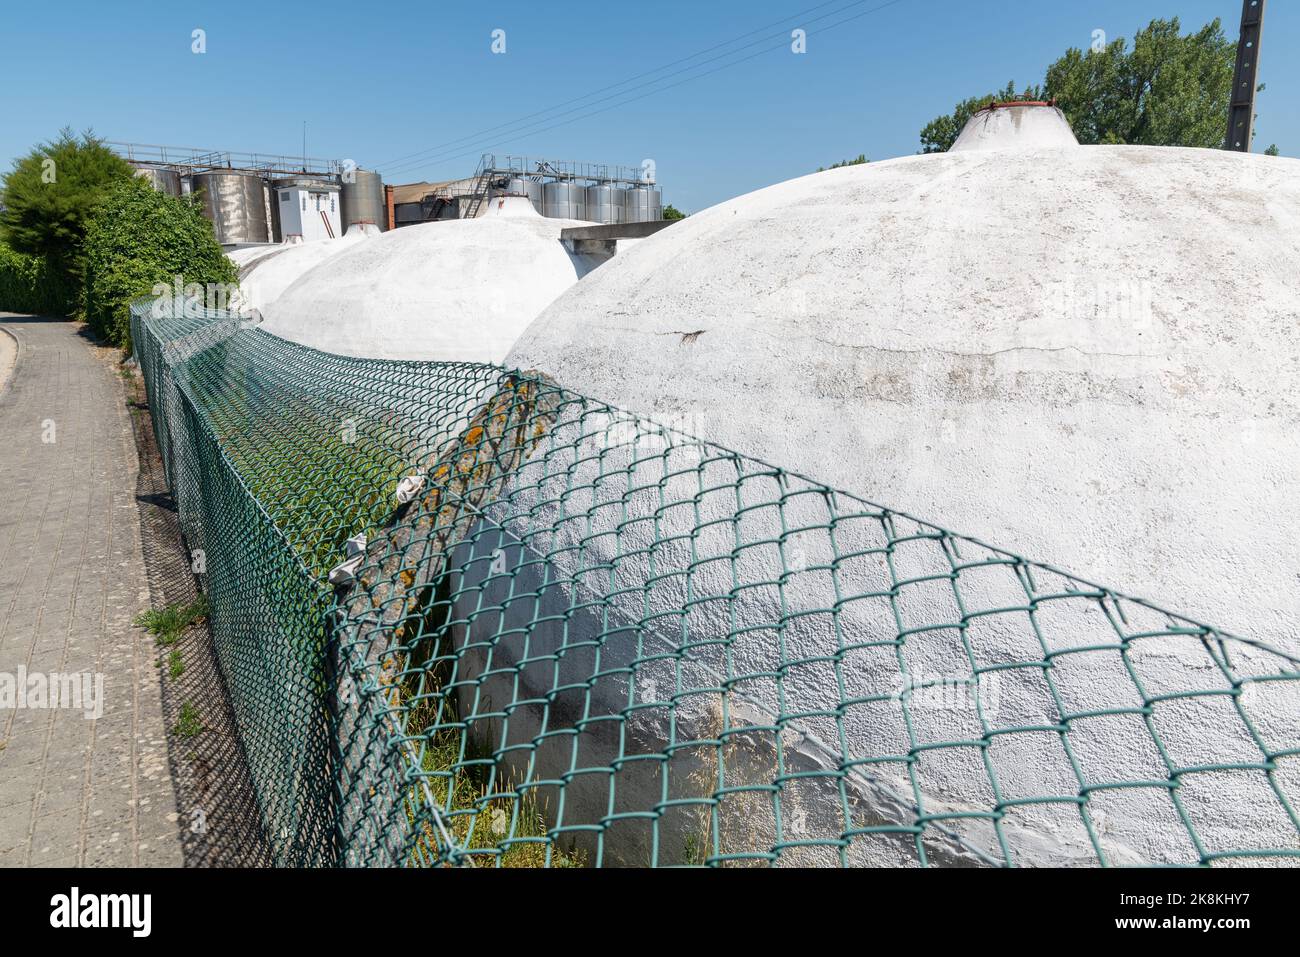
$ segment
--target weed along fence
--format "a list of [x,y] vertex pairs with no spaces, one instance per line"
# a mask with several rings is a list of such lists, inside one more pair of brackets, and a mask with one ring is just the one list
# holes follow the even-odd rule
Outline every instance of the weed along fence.
[[566,391],[536,375],[484,365],[372,361],[328,355],[281,340],[229,317],[157,318],[145,303],[133,310],[132,331],[180,521],[209,600],[211,628],[269,840],[281,865],[415,866],[1241,864],[1288,863],[1300,857],[1300,660]]

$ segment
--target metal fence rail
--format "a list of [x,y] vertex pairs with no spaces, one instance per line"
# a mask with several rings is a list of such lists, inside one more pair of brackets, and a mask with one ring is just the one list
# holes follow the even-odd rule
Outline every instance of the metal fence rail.
[[541,376],[483,365],[362,360],[317,353],[220,316],[167,319],[138,304],[131,329],[187,543],[200,553],[215,640],[276,859],[282,864],[539,866],[1286,863],[1300,857],[1300,660],[564,390]]

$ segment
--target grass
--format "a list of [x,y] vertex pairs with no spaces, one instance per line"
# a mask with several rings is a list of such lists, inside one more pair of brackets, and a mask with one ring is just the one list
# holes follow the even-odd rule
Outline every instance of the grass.
[[688,834],[685,843],[684,863],[689,866],[702,866],[705,859],[701,848],[699,839],[694,834]]
[[[504,868],[577,868],[587,866],[583,852],[564,852],[549,841],[513,842],[547,836],[546,812],[533,788],[511,796],[512,784],[499,768],[493,780],[486,764],[465,764],[490,756],[487,752],[475,751],[461,728],[448,727],[457,723],[454,700],[429,693],[427,683],[424,691],[407,710],[406,733],[415,738],[423,734],[421,767],[447,830],[461,847],[470,850],[499,850],[496,855],[476,854],[470,856],[480,866],[489,861]],[[434,825],[427,820],[422,823],[423,833],[413,855],[419,862],[437,859],[439,843]],[[419,788],[413,790],[407,806],[408,819],[416,820],[416,812],[428,815]],[[416,696],[409,684],[398,688],[399,699]],[[426,671],[424,680],[431,683],[436,676]],[[429,732],[437,724],[443,729]]]
[[188,701],[183,703],[178,719],[173,729],[173,733],[184,739],[191,739],[203,731],[203,725],[196,708]]
[[169,655],[168,663],[169,669],[169,674],[172,679],[176,679],[184,672],[185,668],[182,656],[179,649],[172,649]]
[[164,646],[169,646],[175,643],[189,627],[206,618],[209,612],[208,602],[205,595],[200,595],[196,600],[190,603],[175,602],[160,609],[151,609],[140,614],[135,620],[135,624],[153,634],[158,644]]
[[295,419],[290,437],[268,429],[265,434],[249,430],[223,410],[210,410],[218,439],[245,483],[309,569],[321,579],[342,559],[345,540],[361,532],[373,535],[397,505],[393,496],[398,479],[413,468],[405,455],[399,454],[379,438],[360,432],[353,441],[343,441],[332,423],[301,415]]

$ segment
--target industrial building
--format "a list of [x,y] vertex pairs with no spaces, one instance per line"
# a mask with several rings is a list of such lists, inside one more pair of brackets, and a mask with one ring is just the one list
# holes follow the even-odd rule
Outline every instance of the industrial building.
[[[156,188],[171,195],[198,194],[218,240],[239,268],[240,287],[235,307],[267,316],[269,329],[296,341],[337,352],[397,358],[471,358],[500,361],[525,325],[571,284],[612,255],[619,240],[625,248],[662,223],[662,195],[652,171],[632,167],[483,155],[473,176],[453,181],[386,186],[379,174],[336,161],[114,143],[114,147]],[[418,238],[387,243],[371,254],[352,247],[390,229],[480,218],[492,221],[480,229],[422,232]],[[569,238],[563,232],[593,225],[601,235]],[[472,340],[460,341],[456,329],[481,329]],[[413,314],[432,318],[429,324],[412,323]],[[616,235],[600,227],[630,227]]]
[[636,223],[662,220],[662,194],[653,172],[645,168],[511,156],[498,160],[494,154],[484,154],[473,176],[449,181],[406,184],[390,187],[394,227],[444,219],[471,218],[481,215],[488,200],[499,195],[526,196],[540,215],[548,218],[577,220],[600,224]]
[[386,186],[378,172],[356,168],[341,161],[112,142],[110,146],[136,167],[138,174],[169,195],[201,194],[204,215],[213,222],[216,239],[229,250],[249,245],[337,239],[355,225],[376,226],[380,231],[440,220],[474,218],[483,214],[490,199],[504,195],[525,196],[542,217],[605,224],[656,222],[662,220],[662,193],[653,172],[647,168],[509,156],[499,161],[494,154],[484,154],[472,176],[454,180]]
[[352,226],[373,226],[382,231],[389,228],[383,182],[378,174],[335,160],[111,142],[107,144],[135,167],[138,174],[169,195],[200,195],[204,214],[212,223],[217,241],[229,250],[251,245],[341,238]]
[[307,242],[337,238],[341,233],[340,191],[337,184],[315,180],[283,180],[273,187],[277,198],[276,210],[282,241],[288,242],[297,239]]

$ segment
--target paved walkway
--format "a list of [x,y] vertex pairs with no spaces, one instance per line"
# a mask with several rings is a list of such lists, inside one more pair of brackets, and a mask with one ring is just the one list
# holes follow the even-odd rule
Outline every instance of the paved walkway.
[[[136,500],[137,457],[113,351],[92,346],[74,323],[0,314],[0,337],[11,334],[18,342],[17,362],[7,382],[0,381],[0,865],[181,865],[182,835],[169,767],[164,712],[152,638],[131,623],[150,603]],[[34,707],[42,676],[102,675],[102,716],[90,721],[82,711],[96,703],[93,693],[73,698],[79,707]],[[15,692],[15,681],[25,673],[27,686]],[[14,707],[25,690],[28,707]]]

